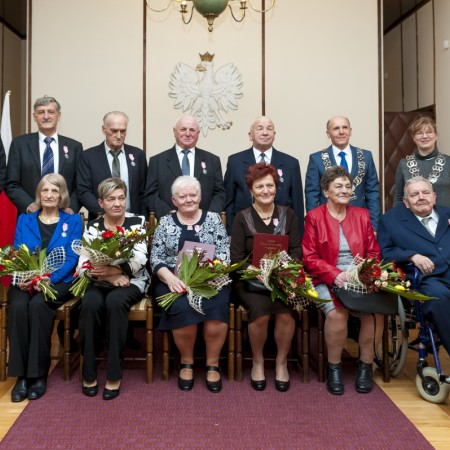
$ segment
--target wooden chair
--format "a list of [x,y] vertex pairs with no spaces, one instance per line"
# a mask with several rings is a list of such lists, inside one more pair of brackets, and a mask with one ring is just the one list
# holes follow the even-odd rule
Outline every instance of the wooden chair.
[[[309,383],[309,309],[303,309],[296,320],[296,329],[292,343],[291,354],[287,362],[293,362],[301,366],[302,378],[303,383]],[[238,382],[243,380],[243,360],[250,360],[252,357],[244,357],[243,346],[243,327],[246,322],[248,325],[248,312],[242,305],[236,308],[235,332],[236,338],[235,369],[235,378]],[[300,355],[298,349],[298,328],[301,328],[302,334]],[[266,360],[273,360],[273,358],[267,358]]]
[[[56,311],[56,320],[63,320],[64,324],[63,353],[62,357],[63,361],[63,372],[64,380],[70,380],[72,371],[78,357],[79,352],[72,354],[70,347],[70,313],[78,304],[80,300],[79,297],[75,297],[59,307]],[[0,301],[0,381],[6,381],[7,356],[7,288],[2,287],[2,295]],[[56,357],[51,358],[61,359],[60,355]]]

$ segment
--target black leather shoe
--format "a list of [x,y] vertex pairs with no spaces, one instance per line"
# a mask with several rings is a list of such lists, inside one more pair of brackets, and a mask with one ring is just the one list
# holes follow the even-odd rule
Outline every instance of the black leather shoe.
[[290,380],[286,381],[287,382],[276,380],[275,381],[275,386],[277,390],[281,392],[285,392],[289,390],[290,386]]
[[373,371],[372,368],[372,364],[367,364],[359,361],[356,379],[355,385],[357,393],[369,393],[372,389],[373,385],[372,378]]
[[121,388],[112,390],[108,389],[105,386],[102,396],[103,400],[112,400],[118,397],[120,393],[120,389]]
[[[194,384],[194,376],[190,379],[182,379],[179,375],[178,378],[178,388],[181,390],[185,391],[189,391],[193,388]],[[182,364],[184,363],[180,364],[180,371],[183,369],[192,369],[193,371],[194,367],[193,364]]]
[[21,402],[25,400],[28,396],[28,383],[26,378],[24,377],[18,377],[16,382],[11,392],[11,401],[14,402]]
[[328,371],[327,388],[330,393],[334,395],[341,395],[344,393],[344,389],[342,371],[342,367],[341,363],[337,364],[332,364],[328,363]]
[[254,390],[261,391],[265,390],[266,386],[266,379],[260,380],[255,380],[251,379],[251,386]]
[[36,378],[34,382],[29,386],[28,393],[28,399],[30,400],[34,400],[38,399],[44,395],[46,391],[47,383],[47,382],[46,378],[41,377],[43,378]]
[[98,382],[96,385],[88,387],[83,385],[82,386],[82,393],[87,396],[89,397],[93,397],[97,395],[98,393]]
[[[222,387],[222,381],[220,377],[218,381],[208,381],[206,378],[206,385],[209,391],[215,393],[217,393],[221,391]],[[214,371],[221,373],[220,367],[214,366],[206,366],[206,371]]]

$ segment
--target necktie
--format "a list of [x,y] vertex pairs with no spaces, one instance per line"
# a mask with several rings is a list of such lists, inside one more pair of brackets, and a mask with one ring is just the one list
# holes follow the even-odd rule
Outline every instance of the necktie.
[[266,163],[266,155],[263,153],[261,153],[260,158],[260,163]]
[[429,222],[431,219],[431,217],[426,217],[421,220],[423,224],[429,233],[430,233],[434,238],[435,234],[432,230],[429,224]]
[[340,166],[344,168],[348,173],[349,170],[348,165],[346,160],[346,156],[345,152],[342,151],[338,153],[338,157],[339,155],[341,159],[340,164]]
[[111,150],[110,153],[111,154],[113,158],[112,167],[112,176],[120,178],[120,163],[118,157],[121,151],[122,150],[120,150],[116,152]]
[[54,172],[54,158],[53,151],[50,144],[53,140],[54,139],[50,137],[46,137],[44,140],[46,147],[44,151],[42,167],[41,174],[43,176]]
[[182,174],[185,175],[189,176],[190,174],[190,165],[188,157],[188,155],[190,152],[190,150],[184,149],[186,150],[182,150],[182,152],[184,155],[182,161],[182,165],[181,170],[182,168]]

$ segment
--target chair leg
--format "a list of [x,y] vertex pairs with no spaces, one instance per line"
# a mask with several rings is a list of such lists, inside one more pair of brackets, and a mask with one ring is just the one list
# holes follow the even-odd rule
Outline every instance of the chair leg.
[[302,352],[301,356],[303,377],[303,383],[309,383],[309,350],[310,346],[309,341],[310,332],[309,315],[309,310],[305,308],[301,312],[302,341]]
[[71,309],[68,305],[64,305],[64,335],[63,339],[64,349],[63,360],[64,376],[64,380],[66,381],[70,380],[71,376],[71,364],[70,341],[70,334],[71,322],[70,317]]
[[228,381],[234,381],[235,373],[234,361],[235,359],[235,320],[234,305],[230,303],[229,312],[229,317],[228,340],[228,348],[227,352],[228,358],[227,356],[228,364]]
[[389,349],[389,345],[388,322],[388,317],[386,314],[383,318],[383,333],[382,338],[383,360],[383,368],[382,372],[383,376],[383,380],[386,384],[390,382],[390,366],[388,350]]
[[7,319],[6,314],[6,301],[2,303],[0,309],[0,381],[6,381],[6,372],[7,350],[7,327],[6,323]]
[[163,333],[162,331],[162,341],[163,339],[162,346],[162,375],[163,381],[169,381],[169,371],[170,367],[169,367],[170,345],[170,338],[169,333],[168,331],[164,331]]
[[243,380],[243,365],[242,342],[242,312],[240,308],[235,309],[235,335],[236,339],[235,340],[236,344],[235,349],[235,378],[238,382]]
[[153,322],[153,310],[151,304],[148,304],[146,308],[146,344],[146,383],[153,383],[154,379],[154,345]]
[[324,315],[322,311],[318,311],[318,370],[318,382],[325,382],[325,349],[324,326]]

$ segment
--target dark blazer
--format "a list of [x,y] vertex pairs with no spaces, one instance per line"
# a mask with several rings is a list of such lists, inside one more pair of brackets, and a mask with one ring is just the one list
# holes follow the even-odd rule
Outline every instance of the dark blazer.
[[436,206],[435,209],[439,215],[439,219],[435,237],[430,234],[424,226],[404,204],[401,204],[388,211],[381,217],[377,237],[380,245],[383,258],[387,261],[393,260],[400,264],[405,264],[409,263],[409,257],[417,253],[426,256],[432,260],[435,266],[433,273],[429,275],[421,275],[421,277],[429,277],[438,275],[448,271],[450,264],[450,208]]
[[[97,187],[104,180],[112,176],[105,149],[105,145],[103,141],[101,144],[86,150],[80,155],[77,172],[77,190],[80,202],[89,212],[89,220],[95,219],[99,213],[103,212],[98,203]],[[147,163],[144,151],[138,148],[124,144],[124,150],[126,157],[128,170],[129,184],[128,188],[130,197],[130,210],[129,212],[147,217],[148,216],[145,199],[145,188],[147,169]]]
[[2,192],[5,186],[6,180],[6,156],[4,146],[2,141],[0,137],[0,193]]
[[[246,174],[249,167],[256,163],[254,155],[253,148],[231,155],[228,159],[224,182],[226,193],[226,207],[225,205],[227,230],[230,236],[235,215],[240,211],[251,206],[252,202],[250,192],[246,183]],[[300,238],[303,234],[304,208],[302,182],[299,163],[297,159],[273,148],[271,163],[278,171],[278,174],[282,173],[277,189],[275,200],[275,204],[290,207],[295,211],[299,224]]]
[[[176,208],[172,202],[171,187],[175,179],[182,175],[181,169],[175,146],[170,149],[165,151],[150,158],[148,168],[146,190],[147,205],[150,211],[154,211],[158,219]],[[200,149],[196,147],[195,152],[194,175],[199,181],[201,186],[202,196],[200,204],[200,208],[208,211],[220,213],[224,210],[225,202],[225,190],[223,184],[223,179],[220,158],[212,153]]]
[[[41,168],[39,148],[39,140],[38,133],[36,132],[19,136],[12,141],[9,153],[7,169],[6,192],[11,201],[17,208],[19,213],[25,213],[28,206],[35,201],[36,188],[41,178]],[[58,134],[59,152],[59,164],[58,173],[62,175],[65,179],[70,197],[70,206],[76,213],[80,207],[76,191],[76,167],[79,156],[83,149],[81,143],[70,138]]]
[[[80,215],[76,214],[68,214],[60,209],[60,219],[47,248],[47,255],[55,248],[60,247],[64,247],[66,255],[65,261],[62,267],[51,274],[50,279],[53,285],[59,282],[69,283],[73,280],[73,276],[78,260],[78,255],[74,253],[71,247],[72,242],[77,239],[81,241],[82,233],[82,221]],[[20,244],[25,244],[32,252],[37,247],[41,247],[41,237],[38,222],[38,216],[41,211],[40,209],[34,213],[20,215],[18,219],[14,242],[14,247],[19,248]]]
[[[380,193],[378,177],[371,152],[367,150],[362,150],[365,163],[365,175],[363,180],[357,187],[355,191],[356,199],[351,201],[350,205],[367,208],[369,211],[373,227],[376,232],[381,212],[380,205]],[[320,181],[325,169],[322,157],[322,151],[318,151],[310,155],[309,161],[306,174],[305,187],[306,210],[309,211],[322,204],[326,203],[326,199],[320,187]],[[350,146],[352,154],[352,168],[351,175],[355,178],[358,173],[358,163],[356,147]],[[327,150],[332,165],[338,165],[334,157],[331,145]]]

